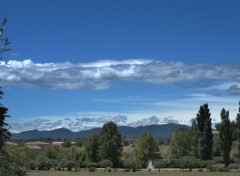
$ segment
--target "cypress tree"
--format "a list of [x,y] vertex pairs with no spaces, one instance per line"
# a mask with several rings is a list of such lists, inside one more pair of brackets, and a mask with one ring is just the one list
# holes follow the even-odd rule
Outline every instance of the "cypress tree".
[[225,166],[226,168],[230,163],[230,154],[232,143],[232,136],[231,125],[229,117],[229,111],[227,111],[223,108],[221,112],[221,116],[220,133],[220,138],[222,146],[223,153],[223,157]]
[[198,113],[196,119],[199,137],[199,144],[198,149],[199,157],[203,160],[208,160],[212,159],[212,149],[213,141],[212,128],[211,117],[210,119],[211,114],[208,107],[208,104],[203,104],[205,105],[201,105]]

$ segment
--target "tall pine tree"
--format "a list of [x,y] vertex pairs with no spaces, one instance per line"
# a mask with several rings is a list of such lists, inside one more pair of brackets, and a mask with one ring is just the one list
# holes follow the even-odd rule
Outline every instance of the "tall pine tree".
[[198,113],[196,119],[198,131],[199,137],[198,153],[200,158],[203,160],[208,160],[212,159],[212,149],[213,141],[212,128],[211,117],[210,119],[211,114],[208,107],[208,104],[203,104],[205,105],[201,105]]
[[225,167],[227,167],[230,163],[230,154],[232,143],[232,136],[231,125],[229,117],[229,111],[227,111],[223,108],[221,112],[221,116],[220,133],[220,138],[222,146],[223,156]]
[[[2,150],[3,145],[4,147],[4,143],[8,138],[9,140],[10,133],[8,129],[8,125],[5,121],[5,118],[8,117],[7,114],[8,109],[5,107],[0,103],[0,153]],[[6,26],[7,20],[4,18],[2,25],[0,29],[0,40],[1,44],[0,49],[0,59],[4,59],[1,56],[2,53],[9,50],[7,47],[10,44],[8,38],[4,38],[3,36],[4,30]],[[0,86],[0,99],[2,98],[3,94],[3,93]]]

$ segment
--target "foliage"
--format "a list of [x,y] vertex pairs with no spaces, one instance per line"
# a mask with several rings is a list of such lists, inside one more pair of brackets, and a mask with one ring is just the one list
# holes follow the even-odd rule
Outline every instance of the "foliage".
[[200,163],[202,162],[198,159],[194,157],[191,157],[187,156],[182,158],[181,157],[180,168],[186,169],[184,168],[189,168],[191,170],[193,168],[198,168],[202,165]]
[[122,149],[121,144],[122,140],[121,135],[117,128],[117,126],[116,124],[112,122],[107,122],[109,123],[104,124],[100,133],[99,144],[99,152],[98,150],[99,159],[102,160],[107,159],[112,161],[114,167],[116,167],[120,165],[120,161],[121,149]]
[[220,138],[222,146],[223,156],[225,167],[227,167],[230,163],[230,154],[232,143],[232,134],[230,121],[229,116],[229,111],[227,111],[223,108],[221,112],[221,116],[220,133]]
[[191,135],[191,156],[196,157],[194,158],[199,158],[199,154],[198,150],[199,148],[199,144],[200,132],[198,128],[197,120],[195,119],[192,120]]
[[97,135],[93,135],[89,137],[85,145],[86,155],[88,161],[91,162],[98,162],[99,160],[98,154],[99,148],[99,136]]
[[[5,117],[9,117],[7,114],[8,109],[5,107],[0,103],[0,175],[8,176],[22,176],[26,174],[26,170],[25,166],[22,162],[22,158],[18,158],[10,153],[10,154],[5,150],[4,146],[5,142],[9,139],[10,135],[10,133],[8,125],[5,121]],[[4,38],[3,35],[4,31],[6,27],[7,20],[4,18],[2,24],[0,28],[0,60],[2,60],[1,54],[6,51],[9,51],[8,45],[10,44],[8,38]],[[2,98],[3,94],[3,93],[0,86],[0,99]]]
[[155,159],[153,163],[154,167],[154,168],[158,168],[159,169],[159,173],[161,168],[166,168],[167,166],[167,165],[166,161],[161,159],[157,159],[156,161]]
[[66,163],[67,169],[68,171],[72,171],[73,168],[76,167],[75,162],[71,160],[67,161],[67,165]]
[[145,162],[145,163],[149,160],[154,160],[159,158],[160,156],[159,152],[158,143],[153,137],[151,133],[145,133],[144,135],[139,137],[135,142],[134,152],[137,159],[138,159]]
[[136,171],[140,169],[145,163],[144,161],[140,160],[134,156],[134,153],[126,153],[123,155],[123,159],[122,163],[124,167],[133,170],[131,171]]
[[222,140],[218,139],[216,140],[215,140],[213,144],[213,148],[212,153],[214,157],[221,156],[222,148]]
[[44,155],[50,159],[57,159],[58,153],[59,153],[59,149],[55,146],[54,146],[47,148],[44,153],[46,154]]
[[221,164],[215,164],[211,165],[207,167],[207,171],[212,172],[229,172],[230,170],[230,169],[225,167],[224,169],[224,166]]
[[9,145],[5,145],[4,148],[5,152],[7,153],[9,158],[11,158],[11,161],[15,161],[13,162],[18,163],[19,166],[25,167],[27,168],[29,164],[28,160],[36,159],[36,155],[37,155],[35,151],[29,149],[24,146],[15,145],[11,144],[7,144]]
[[179,159],[185,156],[190,156],[191,154],[191,148],[192,144],[191,139],[192,137],[190,131],[186,129],[178,129],[173,135],[170,140],[170,145],[169,143],[170,149],[170,157],[172,158]]
[[71,142],[69,141],[65,141],[62,145],[62,147],[69,148],[72,146]]
[[26,175],[26,168],[21,166],[20,164],[19,166],[19,163],[12,160],[11,159],[11,158],[5,155],[6,156],[1,155],[0,158],[0,175],[3,176],[22,176]]
[[99,166],[103,168],[112,167],[113,165],[112,161],[111,161],[107,159],[103,160],[102,160],[98,163],[101,165]]
[[48,170],[53,167],[55,167],[56,163],[55,164],[54,160],[52,160],[47,157],[40,155],[37,159],[36,161],[38,170]]
[[236,125],[237,133],[236,131],[237,135],[238,149],[238,155],[240,159],[240,100],[239,102],[239,110],[236,117]]
[[[0,153],[3,146],[4,146],[4,142],[9,139],[10,135],[10,133],[8,129],[8,125],[5,121],[5,118],[10,116],[7,115],[7,113],[8,109],[5,107],[0,103]],[[7,50],[7,45],[9,45],[10,44],[8,38],[3,38],[3,34],[6,27],[7,20],[4,17],[2,24],[2,26],[0,28],[0,42],[1,40],[0,47],[0,60],[3,59],[1,56],[2,53],[9,50],[8,48]],[[2,98],[3,94],[2,90],[1,92],[1,86],[0,89],[0,99]]]
[[83,162],[85,154],[84,153],[80,147],[72,146],[69,152],[70,154],[70,159],[74,161],[75,163],[76,171],[78,171],[80,167],[81,163],[82,162]]
[[208,105],[209,104],[203,104],[205,105],[201,105],[198,113],[196,119],[199,139],[198,144],[198,152],[200,159],[204,160],[208,160],[212,158],[212,151],[213,139],[212,130],[212,126],[211,117],[210,119],[211,113],[209,112]]

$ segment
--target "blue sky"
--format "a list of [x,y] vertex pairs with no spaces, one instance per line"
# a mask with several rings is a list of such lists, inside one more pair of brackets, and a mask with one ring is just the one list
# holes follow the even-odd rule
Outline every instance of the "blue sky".
[[200,105],[208,102],[214,123],[220,122],[220,112],[223,107],[230,111],[230,119],[235,120],[240,98],[240,64],[239,60],[240,52],[240,2],[236,0],[200,0],[185,0],[181,1],[175,0],[121,0],[117,1],[109,0],[38,0],[34,1],[28,0],[9,0],[1,3],[0,18],[6,17],[9,22],[4,35],[11,40],[11,51],[4,54],[4,60],[0,65],[1,84],[4,92],[3,104],[8,107],[11,117],[6,121],[12,126],[11,130],[15,132],[33,129],[46,130],[63,127],[76,131],[92,128],[111,120],[121,125],[129,125],[133,126],[174,122],[184,124],[190,124],[190,120],[195,117]]

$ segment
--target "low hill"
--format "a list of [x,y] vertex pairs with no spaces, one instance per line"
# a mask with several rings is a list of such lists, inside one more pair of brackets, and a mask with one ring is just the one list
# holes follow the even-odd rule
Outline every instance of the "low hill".
[[[11,139],[12,140],[23,140],[38,139],[42,138],[63,139],[68,139],[85,138],[93,134],[97,134],[100,132],[101,128],[94,128],[89,130],[85,130],[77,132],[74,132],[70,130],[64,128],[60,128],[58,129],[47,131],[43,131],[33,130],[16,133],[12,134]],[[150,132],[156,138],[161,138],[163,139],[170,138],[175,131],[180,128],[189,128],[189,126],[177,124],[173,124],[153,125],[135,127],[123,126],[119,126],[118,129],[122,136],[122,137],[126,138],[130,138],[132,139],[142,135],[147,132]]]

